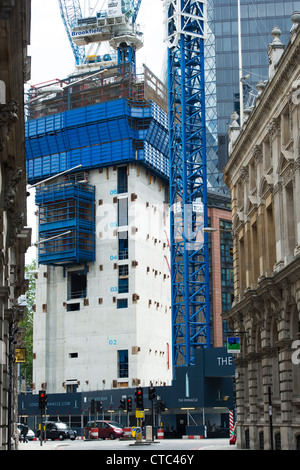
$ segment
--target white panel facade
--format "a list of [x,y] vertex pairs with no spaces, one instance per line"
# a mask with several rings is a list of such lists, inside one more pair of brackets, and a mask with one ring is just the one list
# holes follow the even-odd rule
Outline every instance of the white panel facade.
[[[96,187],[96,261],[85,266],[73,266],[69,268],[40,266],[37,282],[34,333],[34,383],[37,391],[45,384],[48,393],[60,393],[74,390],[85,391],[123,387],[148,386],[151,381],[156,385],[170,384],[172,379],[170,274],[169,270],[170,254],[168,242],[169,223],[168,216],[169,208],[165,201],[168,189],[162,181],[137,164],[128,164],[127,193],[118,191],[118,167],[91,170],[88,175],[88,183]],[[128,232],[128,245],[122,241]],[[121,213],[118,221],[118,207]]]

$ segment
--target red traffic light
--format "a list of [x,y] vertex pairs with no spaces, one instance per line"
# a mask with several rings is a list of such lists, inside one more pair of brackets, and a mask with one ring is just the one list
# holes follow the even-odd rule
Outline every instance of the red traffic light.
[[44,410],[46,408],[47,402],[47,395],[45,391],[39,391],[39,408],[40,410]]
[[135,394],[136,406],[137,409],[143,409],[143,389],[141,387],[137,387]]

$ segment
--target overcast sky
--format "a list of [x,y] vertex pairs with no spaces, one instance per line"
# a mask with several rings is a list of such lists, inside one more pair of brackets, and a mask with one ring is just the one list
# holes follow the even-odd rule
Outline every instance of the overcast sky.
[[[52,80],[65,78],[75,70],[75,61],[60,13],[58,0],[31,0],[31,39],[28,53],[31,57],[31,76],[30,85],[34,85]],[[163,16],[163,0],[143,0],[137,20],[144,34],[144,47],[137,54],[137,67],[145,63],[160,79],[164,58],[164,52],[165,48],[163,40],[164,35]],[[28,212],[27,225],[33,228],[32,243],[37,241],[35,208],[34,204],[35,190],[31,189],[28,199]],[[26,258],[27,264],[35,257],[35,248],[30,248],[27,253]]]

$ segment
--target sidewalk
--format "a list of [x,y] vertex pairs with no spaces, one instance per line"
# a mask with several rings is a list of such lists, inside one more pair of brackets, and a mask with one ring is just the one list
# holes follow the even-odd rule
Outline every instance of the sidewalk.
[[36,441],[30,441],[27,443],[19,442],[19,451],[36,450],[57,450],[60,446],[64,446],[68,445],[67,441],[62,441],[64,442],[58,441],[50,441],[42,442],[42,447],[40,441],[34,440]]

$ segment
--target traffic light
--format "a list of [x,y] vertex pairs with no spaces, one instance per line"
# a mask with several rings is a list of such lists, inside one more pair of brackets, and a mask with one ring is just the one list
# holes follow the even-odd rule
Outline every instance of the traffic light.
[[156,395],[155,396],[155,391],[156,389],[151,385],[148,389],[148,398],[150,401],[154,400],[154,399]]
[[103,405],[101,401],[96,401],[96,410],[98,414],[100,412],[103,411]]
[[156,402],[156,410],[157,414],[159,414],[165,411],[166,407],[165,406],[165,402],[161,400]]
[[125,410],[126,409],[126,405],[125,398],[122,398],[120,401],[120,408]]
[[139,409],[143,409],[143,391],[142,387],[137,387],[135,394],[136,408]]
[[44,410],[46,408],[47,402],[47,395],[45,391],[40,390],[39,393],[39,408],[40,410]]
[[132,399],[133,398],[129,397],[127,399],[127,409],[128,413],[130,411],[132,411]]

